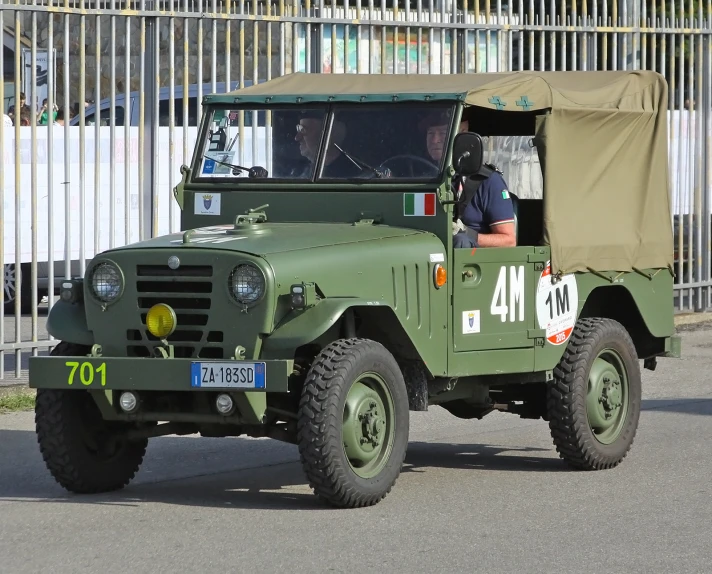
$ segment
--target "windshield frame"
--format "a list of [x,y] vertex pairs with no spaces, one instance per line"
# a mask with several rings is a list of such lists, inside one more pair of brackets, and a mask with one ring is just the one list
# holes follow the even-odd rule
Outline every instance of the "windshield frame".
[[[232,104],[225,102],[210,102],[203,105],[203,113],[191,163],[190,184],[231,186],[239,189],[246,188],[290,188],[308,186],[310,190],[325,191],[338,187],[391,186],[397,189],[407,186],[424,186],[440,185],[447,174],[447,169],[451,152],[453,133],[455,122],[459,116],[461,103],[454,100],[437,100],[430,101],[414,100],[397,102],[373,101],[362,103],[351,101],[322,101],[306,102],[302,104],[238,102]],[[330,140],[334,119],[337,113],[344,110],[361,110],[371,108],[381,108],[393,105],[400,109],[430,107],[434,110],[449,111],[450,115],[444,149],[435,175],[431,177],[395,178],[357,178],[351,179],[322,177],[327,144]],[[316,166],[309,178],[272,177],[260,178],[252,178],[241,176],[225,176],[219,177],[201,176],[200,172],[208,136],[216,110],[253,112],[270,111],[298,111],[307,108],[324,110],[324,127],[321,131]]]

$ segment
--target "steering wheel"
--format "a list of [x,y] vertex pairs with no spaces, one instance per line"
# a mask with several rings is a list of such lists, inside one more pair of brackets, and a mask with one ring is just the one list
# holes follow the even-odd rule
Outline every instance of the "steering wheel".
[[399,154],[391,157],[385,160],[379,165],[379,169],[383,169],[389,163],[395,160],[410,160],[410,176],[415,178],[414,168],[414,162],[424,164],[427,168],[428,172],[431,172],[434,177],[438,173],[438,167],[434,163],[422,157],[410,154]]

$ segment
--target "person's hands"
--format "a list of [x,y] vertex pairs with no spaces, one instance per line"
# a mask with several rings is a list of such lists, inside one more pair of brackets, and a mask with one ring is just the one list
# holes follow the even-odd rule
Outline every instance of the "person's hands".
[[464,225],[460,219],[456,220],[458,221],[453,221],[452,224],[452,233],[453,235],[457,235],[460,231],[464,231],[466,230],[466,226]]

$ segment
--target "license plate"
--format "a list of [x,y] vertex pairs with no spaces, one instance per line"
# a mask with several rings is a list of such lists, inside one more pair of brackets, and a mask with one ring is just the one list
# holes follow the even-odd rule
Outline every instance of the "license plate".
[[266,364],[261,362],[253,363],[237,362],[191,362],[191,387],[200,388],[236,388],[265,389]]

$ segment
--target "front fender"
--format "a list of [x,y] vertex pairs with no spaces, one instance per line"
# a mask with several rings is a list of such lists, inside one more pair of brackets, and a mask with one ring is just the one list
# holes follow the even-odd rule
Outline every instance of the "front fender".
[[374,305],[374,301],[368,301],[358,298],[328,298],[320,301],[314,306],[298,313],[290,313],[264,341],[262,349],[264,358],[276,357],[285,352],[291,353],[299,347],[313,341],[325,333],[338,322],[345,311],[353,307],[370,306]]
[[94,344],[94,337],[92,332],[88,328],[85,310],[83,305],[76,303],[71,304],[60,300],[54,304],[48,316],[46,323],[46,328],[49,334],[58,340],[78,344],[90,346]]

